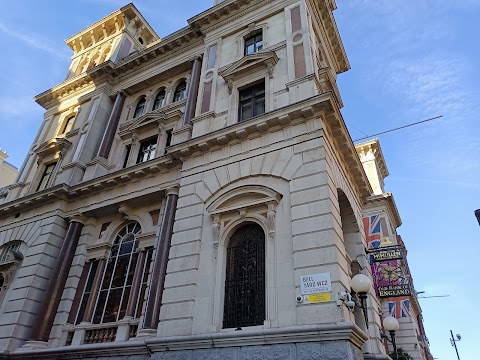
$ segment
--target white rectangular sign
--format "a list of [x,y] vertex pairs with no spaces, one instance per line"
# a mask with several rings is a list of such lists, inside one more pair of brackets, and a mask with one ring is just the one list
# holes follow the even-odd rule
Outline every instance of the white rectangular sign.
[[330,273],[322,273],[318,274],[306,275],[300,277],[301,294],[304,295],[320,293],[330,292],[332,291],[331,284]]

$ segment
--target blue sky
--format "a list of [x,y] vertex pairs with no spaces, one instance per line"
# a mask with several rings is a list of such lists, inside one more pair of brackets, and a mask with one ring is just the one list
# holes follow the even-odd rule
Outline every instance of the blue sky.
[[[475,305],[480,297],[477,247],[480,236],[480,228],[472,212],[480,206],[480,132],[478,124],[480,89],[478,25],[480,14],[480,0],[337,0],[338,9],[335,14],[352,69],[338,78],[345,106],[342,111],[354,139],[412,122],[443,114],[444,119],[382,136],[380,140],[391,175],[386,180],[386,190],[394,194],[403,222],[399,230],[409,250],[409,261],[418,291],[426,291],[426,295],[451,295],[447,298],[421,299],[427,332],[434,356],[442,360],[455,360],[456,355],[449,342],[449,330],[462,334],[462,340],[458,343],[460,356],[465,359],[477,359],[475,322],[480,320]],[[63,81],[69,65],[71,53],[64,40],[127,3],[116,0],[46,0],[40,1],[16,0],[0,15],[1,79],[0,98],[0,147],[9,151],[11,164],[20,166],[43,118],[42,108],[33,102],[32,97]],[[186,25],[186,19],[210,7],[213,0],[185,0],[173,2],[164,0],[138,0],[136,5],[160,36],[165,36]]]

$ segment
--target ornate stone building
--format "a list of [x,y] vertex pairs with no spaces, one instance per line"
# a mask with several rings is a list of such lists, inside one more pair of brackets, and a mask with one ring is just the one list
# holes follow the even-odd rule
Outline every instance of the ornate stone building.
[[360,272],[371,278],[363,215],[375,201],[377,184],[371,184],[341,116],[342,101],[335,78],[350,68],[333,15],[334,0],[226,0],[188,20],[188,26],[161,39],[131,3],[65,41],[74,53],[65,81],[34,98],[47,111],[16,182],[0,200],[0,262],[0,348],[5,359],[287,359],[388,359],[382,333],[382,303],[374,289],[354,295],[351,278]]

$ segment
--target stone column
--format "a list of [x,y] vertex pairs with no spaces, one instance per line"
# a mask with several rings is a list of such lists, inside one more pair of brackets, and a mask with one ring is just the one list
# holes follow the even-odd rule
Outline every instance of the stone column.
[[138,257],[134,275],[130,294],[126,311],[124,318],[135,318],[135,310],[138,299],[140,289],[142,284],[142,280],[143,270],[145,265],[146,253],[146,249],[141,249],[138,254]]
[[156,245],[155,255],[151,277],[151,281],[148,299],[147,300],[145,315],[144,329],[149,329],[156,330],[158,325],[161,304],[167,268],[170,246],[173,233],[173,228],[177,204],[178,198],[178,188],[166,190],[166,204]]
[[195,116],[195,111],[197,102],[200,80],[202,64],[202,58],[194,58],[191,76],[188,88],[186,105],[184,117],[183,121],[183,125],[191,125],[191,121]]
[[99,293],[101,285],[106,264],[106,259],[102,257],[99,261],[96,271],[87,303],[85,309],[83,318],[81,323],[90,323],[95,309],[95,303]]
[[55,266],[50,275],[50,281],[47,286],[44,297],[32,326],[32,340],[42,342],[47,342],[49,337],[65,285],[72,263],[79,239],[85,220],[81,217],[75,217],[70,220],[70,223],[56,262]]
[[102,141],[97,154],[97,157],[108,158],[109,153],[113,142],[118,125],[119,120],[126,96],[124,92],[120,91],[116,96],[115,102],[112,111],[108,120],[107,127],[103,136]]

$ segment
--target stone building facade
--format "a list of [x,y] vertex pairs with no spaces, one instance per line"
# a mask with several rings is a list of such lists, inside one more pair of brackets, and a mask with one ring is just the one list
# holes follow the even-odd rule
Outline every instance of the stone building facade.
[[14,183],[18,175],[18,169],[14,166],[6,161],[5,161],[8,157],[7,153],[1,149],[0,150],[0,189]]
[[[357,272],[371,277],[363,225],[364,212],[374,191],[340,113],[342,102],[336,83],[337,76],[350,68],[333,16],[336,6],[333,0],[225,0],[187,21],[189,26],[161,39],[131,3],[65,41],[75,54],[65,81],[34,98],[47,111],[16,182],[0,200],[0,250],[7,254],[1,261],[0,348],[7,359],[122,359],[388,359],[382,336],[382,303],[372,287],[366,298],[367,321],[358,305],[351,311],[340,296],[351,291],[351,279]],[[304,295],[301,280],[317,274],[328,276],[328,288],[319,301]]]

